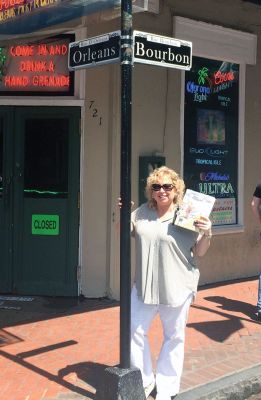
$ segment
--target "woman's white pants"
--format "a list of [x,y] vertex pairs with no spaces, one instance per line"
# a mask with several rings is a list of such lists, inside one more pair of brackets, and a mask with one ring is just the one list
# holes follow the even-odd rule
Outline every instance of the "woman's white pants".
[[150,349],[147,334],[151,323],[158,312],[162,323],[164,339],[159,356],[157,360],[156,371],[156,379],[157,393],[164,396],[172,396],[179,393],[181,376],[183,367],[184,355],[185,329],[187,321],[189,308],[192,299],[192,295],[188,297],[182,305],[177,307],[162,305],[155,305],[145,304],[138,298],[136,288],[134,285],[131,295],[131,362],[132,366],[140,369],[142,376],[144,387],[148,386],[151,382],[155,380],[152,364]]

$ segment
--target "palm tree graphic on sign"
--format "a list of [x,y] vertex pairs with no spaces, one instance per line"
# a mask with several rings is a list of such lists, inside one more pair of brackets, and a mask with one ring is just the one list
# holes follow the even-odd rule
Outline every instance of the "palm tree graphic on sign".
[[204,84],[206,79],[208,79],[208,68],[206,67],[204,67],[198,71],[198,83],[200,84]]

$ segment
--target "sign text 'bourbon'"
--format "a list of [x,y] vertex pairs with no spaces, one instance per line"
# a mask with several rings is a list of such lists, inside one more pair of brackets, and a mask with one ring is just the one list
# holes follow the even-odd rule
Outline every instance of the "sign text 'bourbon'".
[[192,43],[187,41],[157,35],[138,31],[134,31],[134,62],[144,63],[154,65],[187,70],[191,69],[192,55]]

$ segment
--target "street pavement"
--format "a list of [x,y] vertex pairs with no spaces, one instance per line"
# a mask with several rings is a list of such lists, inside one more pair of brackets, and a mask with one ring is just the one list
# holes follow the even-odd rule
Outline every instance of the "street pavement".
[[[119,365],[119,303],[108,299],[65,298],[26,296],[0,296],[0,400],[94,400],[96,391],[103,380],[105,367]],[[200,288],[195,302],[191,307],[186,332],[185,361],[179,400],[252,400],[250,396],[261,392],[261,323],[255,319],[258,284],[257,278],[226,282]],[[152,324],[149,335],[154,365],[161,346],[162,336],[160,321],[157,317]],[[261,394],[256,396],[255,400],[261,399]]]
[[246,400],[260,400],[261,398],[261,393],[256,394],[252,395]]

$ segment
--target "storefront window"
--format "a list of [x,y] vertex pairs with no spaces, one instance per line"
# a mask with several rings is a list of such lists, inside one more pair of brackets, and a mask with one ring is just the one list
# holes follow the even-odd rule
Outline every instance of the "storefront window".
[[184,178],[186,187],[216,197],[216,202],[211,216],[214,225],[229,225],[238,223],[238,121],[239,99],[239,65],[233,63],[196,57],[193,56],[192,69],[185,72],[185,95],[184,118]]

